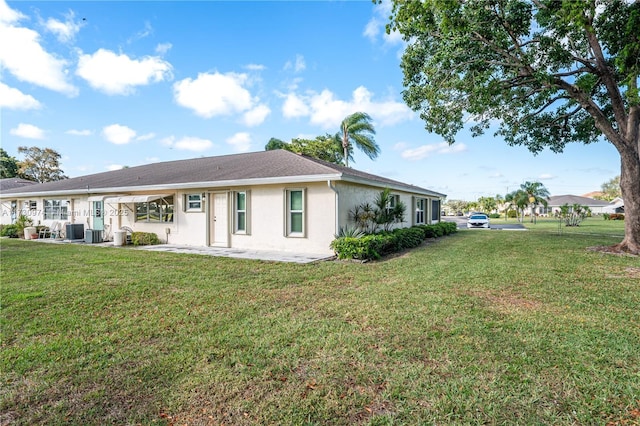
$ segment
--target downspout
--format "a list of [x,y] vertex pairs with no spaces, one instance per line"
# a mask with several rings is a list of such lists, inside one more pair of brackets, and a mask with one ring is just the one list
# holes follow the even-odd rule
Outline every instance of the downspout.
[[339,235],[339,193],[336,187],[332,185],[332,184],[331,180],[327,180],[328,187],[335,193],[335,235]]

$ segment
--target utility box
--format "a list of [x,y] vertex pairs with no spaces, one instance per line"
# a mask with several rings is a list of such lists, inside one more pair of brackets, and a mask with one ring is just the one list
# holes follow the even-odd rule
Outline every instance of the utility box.
[[84,224],[66,224],[66,230],[65,238],[68,240],[81,240],[85,238],[84,231]]
[[98,230],[91,229],[87,229],[85,232],[85,243],[98,243],[102,242],[102,231]]

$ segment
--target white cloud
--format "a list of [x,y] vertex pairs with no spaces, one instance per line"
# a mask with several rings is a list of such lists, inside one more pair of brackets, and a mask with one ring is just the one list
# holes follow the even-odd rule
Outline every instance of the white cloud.
[[4,68],[19,80],[26,82],[71,96],[77,95],[78,90],[67,81],[67,61],[58,58],[46,51],[40,43],[40,36],[38,32],[24,27],[17,26],[18,22],[26,17],[10,8],[4,1],[0,1],[0,40],[5,40],[0,45],[0,69]]
[[172,65],[158,57],[147,56],[139,60],[131,58],[124,54],[117,54],[108,50],[100,49],[91,55],[82,53],[79,59],[76,74],[85,80],[94,88],[110,95],[127,95],[133,93],[136,86],[141,86],[172,79]]
[[136,141],[144,141],[152,139],[156,136],[155,133],[151,132],[152,133],[149,133],[142,135],[136,137]]
[[541,174],[538,178],[538,179],[543,180],[550,180],[555,179],[556,176],[552,174],[546,173],[545,174]]
[[284,66],[284,70],[293,70],[294,73],[298,73],[304,71],[306,68],[306,63],[303,56],[299,54],[297,54],[295,60],[293,61],[287,61]]
[[216,73],[200,73],[196,79],[188,78],[174,83],[174,96],[177,103],[182,106],[191,109],[195,114],[204,118],[209,118],[222,115],[245,114],[244,121],[250,125],[255,125],[259,119],[264,119],[270,110],[266,106],[259,104],[259,99],[252,96],[250,92],[246,87],[249,83],[247,74],[230,73],[224,74]]
[[245,113],[243,117],[243,123],[249,127],[253,127],[262,124],[265,120],[267,116],[272,112],[266,105],[261,104],[250,110]]
[[24,94],[19,90],[8,86],[1,82],[0,83],[0,108],[4,108],[20,110],[40,109],[42,106],[39,101],[38,101],[30,95]]
[[388,46],[393,45],[403,44],[402,35],[394,30],[391,34],[387,34],[385,26],[389,21],[389,17],[392,11],[392,4],[390,0],[384,0],[374,6],[374,15],[365,26],[362,34],[372,42],[377,42],[380,35],[382,35],[383,43]]
[[283,105],[283,115],[287,118],[309,116],[311,123],[329,129],[337,127],[346,116],[358,111],[368,113],[378,126],[386,126],[413,119],[414,113],[403,103],[390,99],[378,101],[373,99],[373,94],[365,86],[360,86],[353,91],[351,100],[346,101],[337,99],[333,92],[326,89],[319,93],[313,91],[309,91],[303,95],[292,93],[288,94]]
[[21,123],[15,128],[10,130],[10,134],[20,137],[30,139],[36,139],[40,140],[45,138],[45,132],[41,129],[36,126],[29,124]]
[[113,124],[103,128],[102,134],[105,139],[110,142],[114,144],[121,145],[130,143],[136,136],[136,131],[126,126],[121,125],[117,124]]
[[300,97],[294,93],[287,94],[282,109],[282,111],[285,118],[294,118],[301,117],[309,115],[310,111],[304,100]]
[[161,141],[162,144],[171,148],[175,148],[179,150],[183,150],[199,152],[205,151],[213,148],[214,144],[210,140],[194,137],[184,137],[178,140],[173,136],[165,138]]
[[161,55],[163,55],[167,53],[172,47],[172,44],[170,43],[161,43],[157,45],[155,49],[155,52]]
[[77,136],[88,136],[92,135],[93,132],[90,130],[85,129],[85,130],[70,129],[64,133],[67,134]]
[[80,23],[74,21],[75,15],[73,11],[69,11],[65,16],[65,21],[63,22],[53,18],[49,18],[44,24],[45,28],[56,36],[61,43],[68,43],[74,40],[77,33],[79,32],[83,25]]
[[406,149],[408,145],[404,142],[399,142],[395,144],[392,149],[396,151],[401,151]]
[[27,18],[18,11],[11,9],[8,5],[5,0],[0,0],[0,24],[9,24],[14,23],[22,19]]
[[243,132],[239,132],[234,135],[226,140],[226,143],[234,147],[236,152],[246,152],[250,150],[251,146],[251,137],[249,133]]
[[124,166],[122,165],[117,164],[107,165],[106,169],[110,171],[120,170],[124,168]]
[[249,64],[244,67],[244,68],[251,71],[262,71],[266,69],[266,66],[259,64]]
[[406,149],[401,153],[401,157],[410,161],[415,161],[423,159],[433,154],[451,154],[467,151],[467,146],[462,143],[458,143],[451,145],[445,142],[440,142],[442,143],[423,145],[414,149]]

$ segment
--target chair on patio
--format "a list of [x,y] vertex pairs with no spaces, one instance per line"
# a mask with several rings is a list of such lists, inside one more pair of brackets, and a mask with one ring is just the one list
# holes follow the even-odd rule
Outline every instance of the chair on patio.
[[51,226],[41,226],[38,233],[38,237],[39,239],[46,238],[50,237],[50,236],[52,232],[52,227],[56,226],[59,222],[54,221]]
[[62,236],[62,228],[63,226],[61,222],[55,222],[51,225],[50,230],[50,238],[53,239],[60,239]]

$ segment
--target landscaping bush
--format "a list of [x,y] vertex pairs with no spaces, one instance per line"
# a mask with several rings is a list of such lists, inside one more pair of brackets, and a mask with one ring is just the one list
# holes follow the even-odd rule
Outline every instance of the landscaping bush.
[[455,223],[449,222],[442,222],[432,225],[420,225],[409,228],[402,228],[396,229],[390,232],[383,232],[368,235],[359,238],[346,236],[337,238],[331,243],[331,247],[337,255],[339,259],[376,260],[386,255],[405,249],[417,247],[427,238],[434,238],[453,233],[457,231],[457,227]]
[[517,211],[515,210],[508,210],[507,215],[508,218],[517,218]]
[[625,217],[624,214],[620,213],[612,213],[614,214],[609,214],[609,220],[624,220]]
[[9,224],[5,225],[0,225],[0,236],[4,236],[12,238],[18,238],[19,236],[18,230],[18,226],[14,224]]
[[154,233],[138,232],[133,232],[131,236],[131,241],[134,246],[140,245],[155,245],[160,243],[158,236]]
[[493,214],[489,214],[488,217],[493,219],[497,219],[501,217],[502,216],[498,213],[491,213]]

